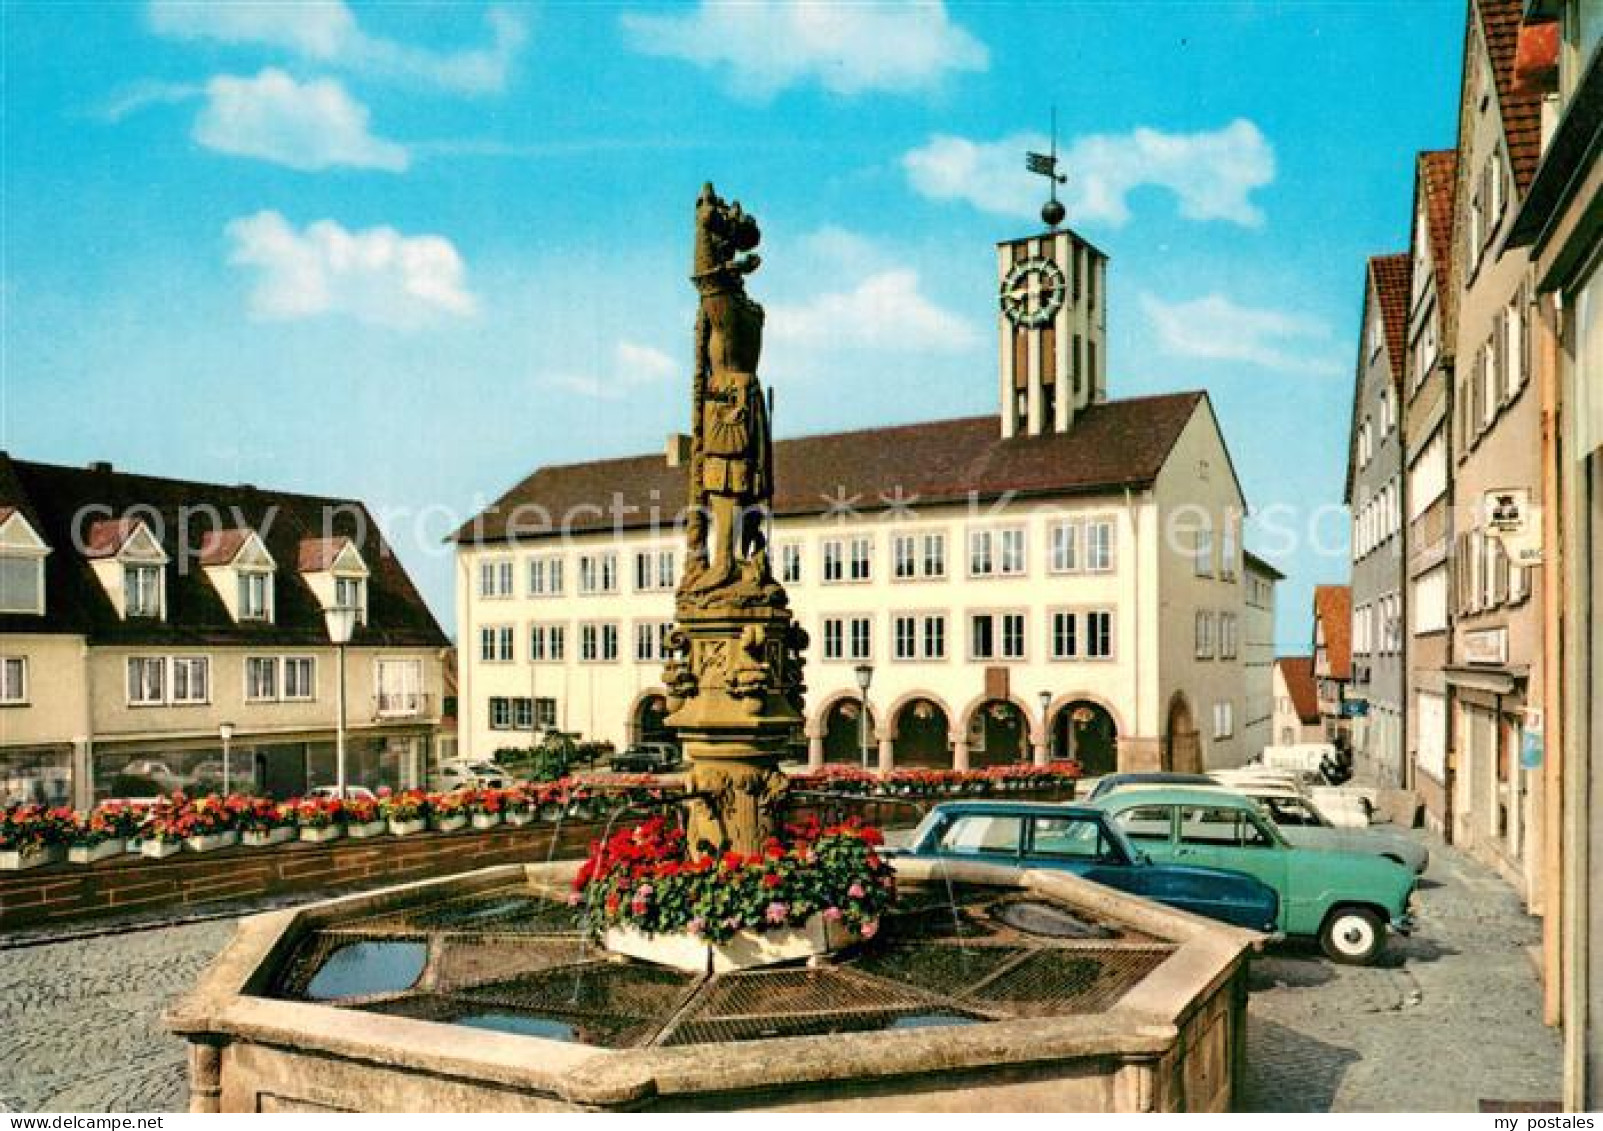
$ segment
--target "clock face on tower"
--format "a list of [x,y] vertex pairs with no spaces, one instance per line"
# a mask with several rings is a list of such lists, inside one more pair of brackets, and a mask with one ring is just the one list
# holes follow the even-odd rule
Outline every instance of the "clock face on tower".
[[1063,304],[1066,291],[1066,281],[1062,270],[1051,260],[1036,256],[1020,260],[1007,272],[1000,285],[1000,308],[1014,325],[1034,327],[1049,324]]

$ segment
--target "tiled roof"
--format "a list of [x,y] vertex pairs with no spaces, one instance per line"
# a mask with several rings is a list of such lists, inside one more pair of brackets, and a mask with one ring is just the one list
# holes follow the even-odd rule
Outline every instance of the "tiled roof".
[[350,539],[342,536],[335,537],[305,538],[299,544],[297,552],[298,569],[302,572],[321,572],[330,569],[339,556],[350,543]]
[[201,537],[198,556],[202,566],[223,566],[233,562],[251,535],[251,530],[238,528],[219,530],[207,530]]
[[[358,628],[354,644],[442,648],[448,641],[400,563],[384,541],[370,512],[359,502],[20,461],[0,452],[0,505],[20,508],[53,552],[46,558],[46,615],[0,614],[0,633],[81,633],[94,643],[166,646],[315,645],[328,642],[319,601],[300,574],[282,566],[298,560],[299,543],[331,524],[336,536],[354,539],[369,569],[367,624]],[[146,524],[166,552],[167,620],[119,618],[87,557],[73,547],[77,517],[93,513],[125,515],[134,507],[154,517]],[[276,577],[274,623],[236,623],[197,563],[204,526],[194,515],[224,513],[259,534],[280,568]],[[187,545],[180,545],[186,534],[180,515],[191,515]],[[122,522],[105,520],[114,531]]]
[[1491,64],[1507,150],[1518,194],[1524,196],[1541,157],[1540,121],[1542,94],[1538,88],[1517,82],[1515,67],[1524,0],[1472,0],[1472,9],[1478,12],[1481,32]]
[[[1015,495],[1093,493],[1151,485],[1181,433],[1207,394],[1186,392],[1092,404],[1079,413],[1070,432],[1002,439],[998,417],[992,415],[781,440],[774,445],[775,510],[781,517],[829,513],[847,503],[857,512],[887,509],[899,499],[913,506]],[[662,454],[540,468],[455,533],[459,542],[540,538],[563,528],[580,533],[650,526],[654,514],[666,528],[685,504],[687,469],[670,467]]]
[[1313,657],[1308,656],[1280,657],[1276,662],[1300,720],[1305,724],[1317,724],[1320,719],[1317,691],[1313,673]]
[[[1446,304],[1451,295],[1451,275],[1453,248],[1454,197],[1458,158],[1456,149],[1422,152],[1418,158],[1418,178],[1416,190],[1424,192],[1431,253],[1438,303]],[[1443,340],[1451,340],[1444,333]]]
[[1407,333],[1411,292],[1411,259],[1407,252],[1372,257],[1369,261],[1369,269],[1384,326],[1385,342],[1393,378],[1400,389],[1403,382],[1405,365]]
[[1314,605],[1316,622],[1323,627],[1324,647],[1331,679],[1348,680],[1351,676],[1351,589],[1344,585],[1320,585],[1315,588]]
[[97,520],[90,525],[85,535],[83,553],[86,558],[97,559],[115,557],[141,525],[139,519],[126,518],[106,518]]

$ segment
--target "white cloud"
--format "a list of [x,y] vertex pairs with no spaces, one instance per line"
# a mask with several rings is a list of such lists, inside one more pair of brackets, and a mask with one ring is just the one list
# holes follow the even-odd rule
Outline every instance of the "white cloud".
[[362,30],[352,10],[341,0],[228,0],[150,0],[149,21],[155,32],[169,37],[285,50],[309,61],[363,73],[425,83],[470,94],[504,89],[513,63],[528,35],[524,21],[510,11],[493,7],[485,15],[492,42],[485,47],[453,52],[437,52],[370,35]]
[[542,385],[592,399],[613,401],[623,399],[629,390],[656,383],[682,369],[668,354],[654,347],[621,340],[616,347],[613,367],[610,374],[577,374],[569,372],[550,372],[539,375],[538,380]]
[[466,317],[476,312],[476,298],[466,289],[464,263],[449,240],[435,235],[405,236],[387,225],[353,232],[330,220],[316,221],[299,232],[276,211],[264,211],[232,221],[225,230],[232,247],[230,262],[258,273],[249,301],[252,316],[265,320],[290,320],[336,315],[396,328],[415,328],[443,315]]
[[[1150,186],[1166,189],[1176,198],[1181,215],[1196,220],[1222,220],[1254,228],[1265,219],[1250,194],[1275,179],[1275,159],[1272,147],[1256,125],[1242,118],[1217,130],[1183,134],[1141,127],[1124,134],[1086,135],[1075,140],[1061,156],[1060,166],[1070,179],[1063,192],[1071,223],[1094,220],[1117,226],[1129,220],[1129,195],[1137,189]],[[960,200],[993,214],[1021,217],[1036,216],[1048,186],[1022,167],[1025,151],[1045,152],[1049,143],[1043,136],[1023,132],[987,143],[941,134],[903,156],[903,167],[914,189],[931,199]]]
[[307,172],[338,166],[381,169],[396,172],[405,170],[410,162],[406,148],[396,143],[375,137],[369,131],[367,108],[352,98],[336,80],[322,79],[301,83],[277,68],[267,68],[253,78],[218,75],[206,83],[206,103],[194,121],[193,138],[204,147],[231,155],[258,158]]
[[745,3],[717,3],[706,0],[693,12],[666,14],[626,13],[621,21],[634,49],[644,54],[682,59],[700,66],[727,70],[731,85],[738,93],[764,98],[793,86],[814,81],[835,94],[920,91],[935,87],[951,71],[985,71],[990,57],[984,44],[950,19],[943,3],[842,3],[837,0],[757,0]]
[[1328,323],[1308,315],[1242,306],[1216,292],[1199,298],[1168,304],[1150,294],[1140,295],[1140,304],[1162,348],[1172,354],[1214,361],[1241,362],[1270,369],[1318,375],[1340,374],[1343,364],[1332,354],[1333,336]]
[[978,340],[975,330],[967,321],[935,304],[923,294],[920,276],[910,268],[890,268],[867,276],[849,289],[823,293],[795,305],[771,305],[768,332],[777,341],[811,348],[846,347],[901,350],[911,352],[942,352],[970,347]]

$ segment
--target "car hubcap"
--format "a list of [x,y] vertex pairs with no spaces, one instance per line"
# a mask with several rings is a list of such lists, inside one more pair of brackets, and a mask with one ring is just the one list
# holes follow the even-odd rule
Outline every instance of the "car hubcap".
[[1338,947],[1346,954],[1359,954],[1367,950],[1371,945],[1373,934],[1369,924],[1361,919],[1352,918],[1340,920],[1334,934]]

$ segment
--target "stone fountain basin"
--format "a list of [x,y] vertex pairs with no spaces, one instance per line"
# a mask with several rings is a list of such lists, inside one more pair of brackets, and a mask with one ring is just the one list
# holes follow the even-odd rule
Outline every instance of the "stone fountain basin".
[[310,934],[343,924],[519,885],[555,895],[567,889],[578,863],[507,866],[357,895],[246,919],[193,993],[171,1012],[168,1025],[190,1042],[191,1111],[921,1110],[1056,1111],[1228,1110],[1235,1095],[1245,1048],[1246,959],[1262,937],[1136,899],[1063,873],[897,859],[898,876],[906,885],[968,885],[1069,907],[1163,948],[1154,965],[1110,1002],[1092,1011],[861,1032],[610,1048],[270,995]]

